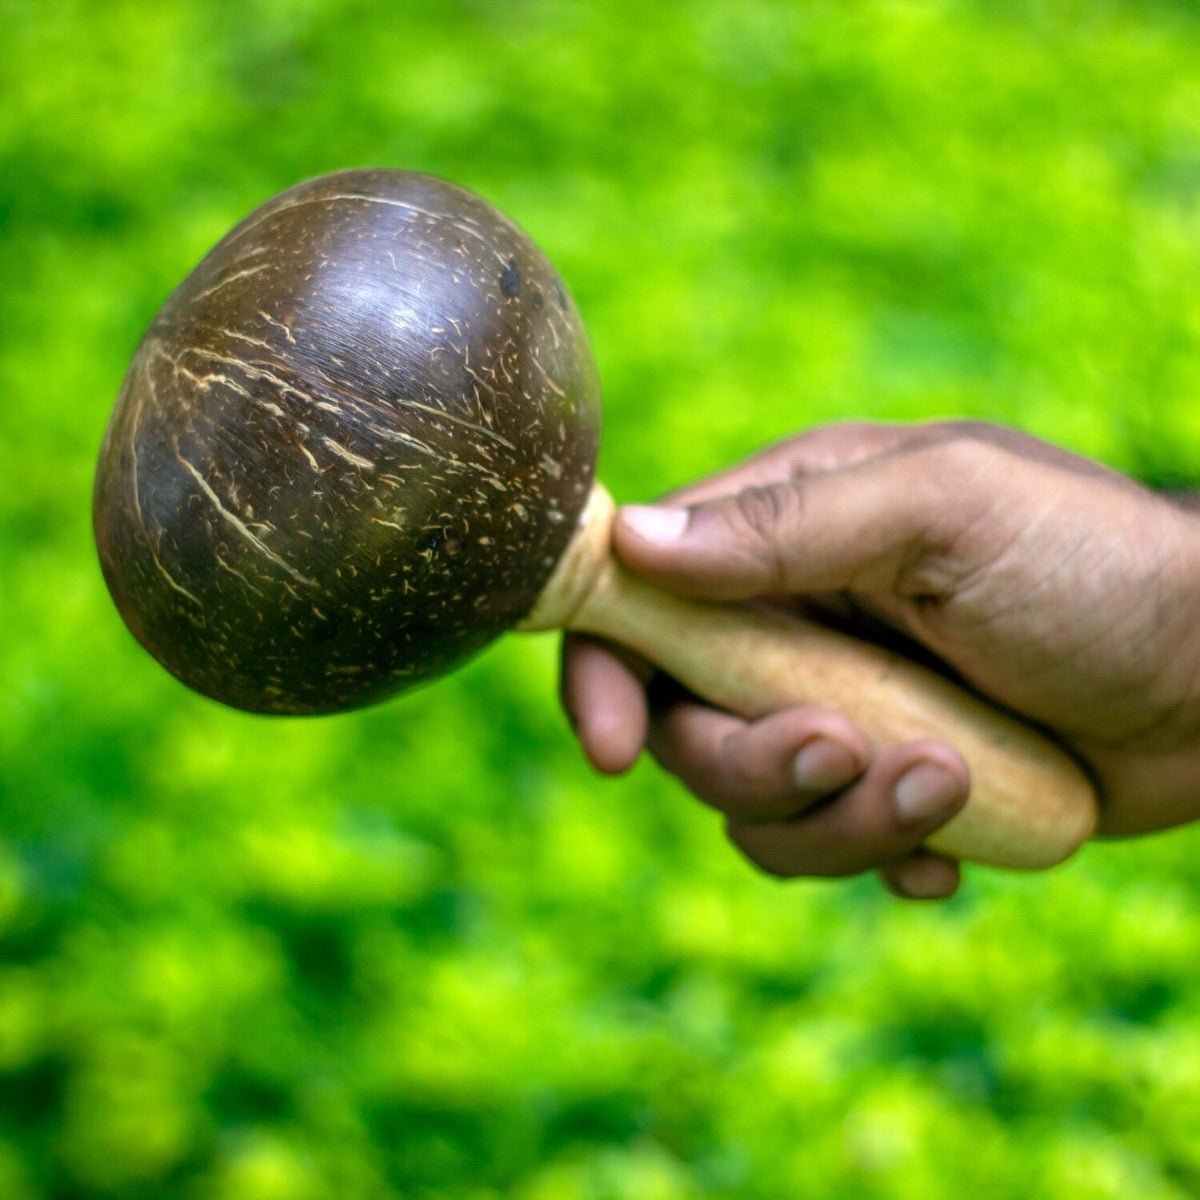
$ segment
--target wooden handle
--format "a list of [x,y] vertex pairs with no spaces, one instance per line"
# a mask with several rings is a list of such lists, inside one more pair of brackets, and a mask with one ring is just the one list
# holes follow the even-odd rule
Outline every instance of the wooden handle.
[[614,506],[606,491],[597,485],[575,536],[522,629],[564,628],[597,635],[633,649],[714,705],[752,719],[788,706],[812,704],[844,713],[878,745],[932,736],[957,748],[970,768],[972,784],[968,805],[928,840],[930,847],[953,857],[1013,868],[1044,868],[1068,857],[1095,830],[1096,802],[1093,787],[1074,760],[1039,733],[913,661],[804,620],[736,606],[687,601],[658,590],[620,568],[609,551]]

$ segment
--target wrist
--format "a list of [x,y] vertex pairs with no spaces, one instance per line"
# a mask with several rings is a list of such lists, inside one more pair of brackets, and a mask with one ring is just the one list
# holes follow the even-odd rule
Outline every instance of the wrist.
[[1112,628],[1128,660],[1130,689],[1125,693],[1134,707],[1129,735],[1088,740],[1075,745],[1099,781],[1102,803],[1097,833],[1106,836],[1126,836],[1147,833],[1200,819],[1200,507],[1177,506],[1170,497],[1159,496],[1157,506],[1142,506],[1126,537],[1144,568],[1134,573],[1145,604],[1138,624],[1115,622]]
[[1170,552],[1167,568],[1170,573],[1170,583],[1164,591],[1172,611],[1164,614],[1165,624],[1178,630],[1178,643],[1172,655],[1181,667],[1179,711],[1181,731],[1191,739],[1197,760],[1200,761],[1200,496],[1189,495],[1187,504],[1176,503],[1176,544]]

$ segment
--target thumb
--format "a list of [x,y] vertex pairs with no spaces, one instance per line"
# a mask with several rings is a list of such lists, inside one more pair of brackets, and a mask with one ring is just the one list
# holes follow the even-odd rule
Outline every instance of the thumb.
[[[931,588],[919,586],[930,555],[948,549],[957,534],[974,523],[988,493],[981,483],[983,465],[950,448],[935,446],[878,458],[845,469],[747,489],[687,507],[625,506],[619,511],[613,533],[616,553],[628,567],[671,591],[700,598],[723,601],[771,595],[843,589],[933,594]],[[982,458],[991,458],[990,450],[982,447]]]

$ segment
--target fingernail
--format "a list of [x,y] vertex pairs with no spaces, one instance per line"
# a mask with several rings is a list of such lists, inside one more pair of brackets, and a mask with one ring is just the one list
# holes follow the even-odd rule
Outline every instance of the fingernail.
[[923,823],[939,817],[947,817],[956,810],[963,788],[957,777],[941,766],[926,762],[910,768],[899,780],[894,791],[894,803],[901,821],[907,824]]
[[897,867],[892,880],[893,888],[905,897],[916,900],[943,899],[953,894],[957,887],[957,873],[949,864],[934,860],[925,860],[903,863]]
[[623,523],[643,540],[653,543],[665,543],[677,540],[682,534],[688,523],[689,514],[686,509],[666,507],[632,505],[621,508],[620,518]]
[[799,788],[806,791],[823,791],[849,783],[859,771],[858,763],[854,755],[842,745],[828,738],[817,737],[803,746],[796,755],[793,764],[793,778]]

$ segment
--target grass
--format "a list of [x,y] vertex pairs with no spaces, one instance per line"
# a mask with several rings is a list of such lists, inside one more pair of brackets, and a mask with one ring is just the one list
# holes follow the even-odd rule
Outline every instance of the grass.
[[1,0],[5,102],[0,108],[0,564],[0,1195],[25,1198],[608,1200],[955,1197],[1177,1200],[1200,1191],[1194,1101],[1200,1086],[1196,831],[1089,848],[1065,868],[1038,878],[973,871],[962,895],[940,908],[898,906],[872,880],[780,886],[737,861],[711,818],[648,764],[616,783],[589,774],[555,708],[553,639],[507,639],[455,677],[378,710],[314,722],[250,719],[186,693],[142,655],[111,609],[90,548],[89,493],[95,454],[126,360],[163,297],[228,225],[281,187],[330,169],[371,163],[433,171],[481,191],[527,227],[568,278],[588,322],[607,391],[602,474],[622,500],[656,493],[812,423],[854,417],[909,420],[955,414],[1011,423],[1161,484],[1195,485],[1200,434],[1200,142],[1195,10],[1189,4],[767,3],[420,3]]

